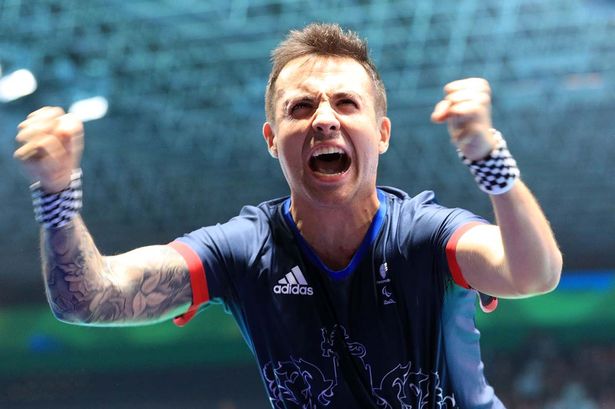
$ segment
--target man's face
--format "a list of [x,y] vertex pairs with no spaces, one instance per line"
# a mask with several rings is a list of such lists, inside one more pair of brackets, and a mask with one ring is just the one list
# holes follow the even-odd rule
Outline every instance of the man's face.
[[387,150],[390,133],[390,120],[385,117],[376,118],[374,89],[371,79],[361,64],[351,58],[307,56],[290,61],[282,70],[276,82],[275,107],[275,124],[265,123],[263,133],[271,154],[279,158],[282,169],[291,190],[293,201],[308,201],[315,205],[339,205],[374,195],[379,154]]

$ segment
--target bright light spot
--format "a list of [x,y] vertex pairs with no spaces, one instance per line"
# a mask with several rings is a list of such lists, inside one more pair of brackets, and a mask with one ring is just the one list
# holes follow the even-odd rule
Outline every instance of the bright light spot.
[[104,117],[108,110],[108,103],[107,98],[100,96],[90,98],[81,100],[75,102],[70,106],[69,111],[84,122],[95,120]]
[[33,74],[29,70],[21,69],[0,78],[0,102],[8,102],[32,94],[37,88],[37,82]]

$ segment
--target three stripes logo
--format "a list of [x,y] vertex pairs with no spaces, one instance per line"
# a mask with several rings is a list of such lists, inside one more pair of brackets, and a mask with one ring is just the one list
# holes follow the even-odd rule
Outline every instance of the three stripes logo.
[[302,272],[297,265],[281,279],[278,282],[273,288],[274,293],[279,294],[306,295],[313,296],[313,288],[309,286]]

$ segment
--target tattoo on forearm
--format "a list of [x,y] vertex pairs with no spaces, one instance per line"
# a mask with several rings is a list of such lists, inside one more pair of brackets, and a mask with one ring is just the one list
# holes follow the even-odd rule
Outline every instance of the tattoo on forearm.
[[[71,225],[61,229],[46,231],[43,246],[44,274],[47,284],[47,295],[53,311],[59,319],[87,323],[137,323],[157,320],[170,317],[177,308],[187,305],[191,299],[191,292],[189,276],[179,255],[167,246],[158,246],[155,251],[145,251],[137,255],[139,266],[121,265],[119,260],[115,260],[113,266],[109,259],[101,256],[84,224],[78,218]],[[115,276],[121,270],[123,275]],[[130,258],[123,263],[131,262]]]

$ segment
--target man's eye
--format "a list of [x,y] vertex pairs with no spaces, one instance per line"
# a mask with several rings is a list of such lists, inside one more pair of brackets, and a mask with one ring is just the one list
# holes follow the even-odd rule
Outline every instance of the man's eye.
[[305,112],[312,109],[312,104],[308,102],[304,101],[295,104],[291,106],[290,113],[292,114],[296,114],[300,113]]
[[351,99],[346,98],[338,101],[338,105],[343,106],[352,106],[356,108],[357,106],[357,104]]

